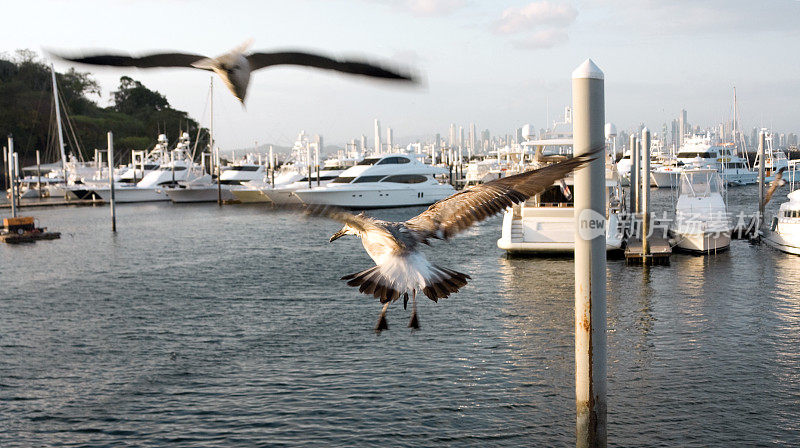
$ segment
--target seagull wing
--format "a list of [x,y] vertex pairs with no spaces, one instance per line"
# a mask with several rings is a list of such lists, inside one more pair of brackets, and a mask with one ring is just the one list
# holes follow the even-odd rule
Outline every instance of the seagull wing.
[[428,238],[446,239],[480,221],[497,214],[514,204],[521,203],[536,194],[543,192],[555,182],[594,159],[595,152],[580,156],[535,170],[494,180],[457,193],[432,205],[424,212],[405,222],[406,226],[411,229],[422,242],[426,242]]
[[365,61],[347,60],[340,60],[325,56],[303,52],[275,52],[271,53],[252,53],[247,58],[252,70],[277,65],[289,65],[304,66],[337,71],[352,74],[386,79],[416,82],[415,78],[409,74],[405,74],[395,70],[379,66]]
[[176,53],[158,53],[138,57],[122,54],[97,54],[85,56],[79,55],[72,56],[52,54],[60,59],[83,64],[124,67],[153,68],[162,67],[192,67],[192,63],[205,58],[205,56],[192,54]]

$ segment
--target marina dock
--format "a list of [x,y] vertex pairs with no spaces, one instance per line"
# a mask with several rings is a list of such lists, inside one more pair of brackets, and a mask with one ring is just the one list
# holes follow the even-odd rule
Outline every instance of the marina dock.
[[648,239],[650,249],[649,254],[645,255],[643,251],[643,247],[642,240],[633,238],[629,239],[624,254],[627,265],[669,265],[672,249],[668,241],[663,238],[657,237],[652,237]]
[[[20,199],[19,208],[38,207],[36,208],[47,207],[70,206],[82,206],[103,205],[107,202],[100,199],[78,200],[69,200],[62,198],[37,198],[33,199]],[[0,209],[10,209],[12,205],[8,202],[0,202]]]

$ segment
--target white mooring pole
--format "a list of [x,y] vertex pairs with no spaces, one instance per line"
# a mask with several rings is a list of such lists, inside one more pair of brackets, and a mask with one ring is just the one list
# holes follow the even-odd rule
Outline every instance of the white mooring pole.
[[631,160],[631,165],[629,177],[630,202],[629,206],[630,206],[629,212],[633,215],[638,212],[638,190],[639,168],[639,163],[637,138],[635,134],[631,134],[629,138],[629,145]]
[[758,192],[759,210],[759,214],[757,218],[756,235],[753,236],[758,237],[760,233],[763,222],[765,209],[764,202],[765,169],[765,133],[762,129],[759,133],[758,150],[759,165],[758,180],[758,184],[759,188]]
[[113,137],[113,133],[109,131],[107,135],[109,179],[110,193],[110,204],[111,216],[112,232],[116,232],[116,224],[115,201],[114,165],[114,156]]
[[16,186],[14,165],[14,150],[13,146],[14,144],[13,139],[10,135],[8,138],[8,173],[10,190],[11,210],[13,219],[17,217],[16,198]]
[[37,175],[37,190],[39,199],[43,198],[42,197],[41,178],[41,170],[40,151],[36,149],[36,153]]
[[640,189],[641,193],[642,229],[642,244],[643,264],[647,264],[650,252],[648,237],[650,226],[649,208],[650,202],[650,157],[651,135],[649,129],[645,128],[642,130],[641,149],[641,159],[642,169]]
[[273,147],[271,144],[269,147],[269,169],[270,183],[273,189],[275,186],[274,179],[274,175],[275,167],[276,165],[274,156]]
[[602,149],[589,165],[576,171],[574,177],[574,204],[576,216],[575,249],[575,336],[576,432],[576,447],[606,447],[607,440],[606,421],[606,259],[605,204],[604,103],[604,73],[588,58],[572,74],[574,156],[586,154],[596,149]]

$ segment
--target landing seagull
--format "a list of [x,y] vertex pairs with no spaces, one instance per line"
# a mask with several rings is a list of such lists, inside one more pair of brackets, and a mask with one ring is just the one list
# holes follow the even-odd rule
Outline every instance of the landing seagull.
[[122,54],[98,54],[86,56],[69,56],[52,53],[56,57],[73,62],[94,65],[147,68],[172,67],[195,68],[212,71],[217,73],[237,99],[244,104],[251,73],[262,68],[278,65],[289,65],[304,66],[337,71],[345,73],[395,81],[417,82],[413,76],[368,62],[353,60],[343,60],[306,52],[292,51],[266,53],[262,52],[245,54],[252,41],[248,41],[227,53],[214,58],[210,58],[202,55],[181,53],[157,53],[138,57]]
[[783,173],[786,169],[786,167],[782,167],[775,173],[773,181],[770,184],[765,196],[763,205],[766,206],[768,204],[776,190],[780,187],[784,186],[787,182],[783,178]]
[[346,234],[360,237],[365,250],[377,265],[368,269],[342,277],[349,286],[358,287],[361,292],[379,299],[384,304],[375,330],[380,331],[388,328],[386,313],[389,305],[403,296],[403,304],[406,309],[410,291],[412,302],[412,314],[408,327],[419,328],[416,306],[416,294],[419,290],[435,303],[455,292],[468,283],[469,275],[431,264],[420,250],[422,244],[430,245],[430,239],[446,240],[476,223],[496,214],[541,192],[574,170],[593,160],[598,151],[580,156],[535,170],[498,179],[454,194],[432,205],[424,212],[404,222],[393,222],[378,220],[361,213],[356,215],[339,209],[322,206],[317,207],[311,206],[305,209],[309,215],[326,217],[344,223],[343,227],[330,238],[330,243]]

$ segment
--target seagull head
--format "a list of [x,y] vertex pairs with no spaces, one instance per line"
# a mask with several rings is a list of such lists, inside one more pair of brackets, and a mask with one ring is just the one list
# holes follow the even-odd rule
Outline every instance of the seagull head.
[[342,229],[337,232],[331,236],[330,241],[331,242],[332,242],[341,237],[345,235],[358,235],[358,232],[347,224],[345,224]]
[[241,46],[236,48],[225,54],[214,58],[206,58],[192,63],[193,67],[210,70],[214,71],[223,81],[236,98],[243,104],[245,99],[251,74],[251,67],[247,58],[243,52],[249,45],[249,41]]

